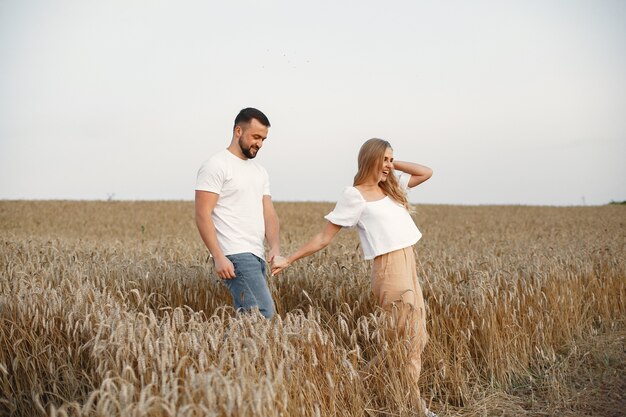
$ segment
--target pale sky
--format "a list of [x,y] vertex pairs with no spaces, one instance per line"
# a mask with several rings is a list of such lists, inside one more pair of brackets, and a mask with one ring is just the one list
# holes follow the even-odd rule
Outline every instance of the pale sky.
[[396,159],[414,161],[434,168],[433,178],[409,194],[413,203],[474,204],[593,205],[626,199],[626,0],[502,1],[236,1],[56,1],[0,0],[0,199],[193,199],[196,174],[201,162],[230,143],[234,117],[243,107],[258,107],[273,124],[257,159],[269,172],[274,201],[335,201],[354,176],[358,149],[367,138],[380,137],[392,142]]

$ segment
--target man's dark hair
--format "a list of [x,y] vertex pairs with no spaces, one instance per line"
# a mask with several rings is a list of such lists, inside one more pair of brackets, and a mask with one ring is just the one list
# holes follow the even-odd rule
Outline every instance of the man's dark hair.
[[241,110],[235,119],[234,126],[233,128],[243,123],[250,123],[252,119],[255,119],[265,126],[270,127],[271,126],[268,118],[259,110],[255,108],[248,107]]

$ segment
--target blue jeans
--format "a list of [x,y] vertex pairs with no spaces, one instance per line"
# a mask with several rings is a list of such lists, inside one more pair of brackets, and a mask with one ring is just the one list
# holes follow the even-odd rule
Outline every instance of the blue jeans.
[[259,309],[261,314],[268,319],[272,317],[275,313],[274,303],[269,290],[265,276],[266,268],[264,260],[251,253],[245,253],[227,255],[227,258],[233,263],[236,277],[231,279],[223,279],[233,299],[234,307],[238,310],[249,311],[256,307]]

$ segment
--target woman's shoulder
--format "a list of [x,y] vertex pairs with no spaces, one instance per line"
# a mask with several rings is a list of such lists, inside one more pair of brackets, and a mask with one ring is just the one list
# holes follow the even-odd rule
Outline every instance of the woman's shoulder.
[[346,186],[343,191],[342,194],[342,198],[357,201],[362,200],[364,203],[365,201],[361,193],[356,187],[352,186]]
[[359,208],[362,206],[365,206],[366,202],[361,193],[353,186],[346,186],[343,191],[337,203],[340,206],[346,207],[350,207],[354,209]]

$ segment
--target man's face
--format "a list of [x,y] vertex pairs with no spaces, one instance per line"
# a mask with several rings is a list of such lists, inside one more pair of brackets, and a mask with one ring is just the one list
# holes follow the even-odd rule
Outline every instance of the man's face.
[[263,146],[263,141],[267,138],[268,132],[268,127],[264,125],[255,119],[251,119],[250,123],[241,125],[235,128],[235,133],[239,135],[238,142],[240,148],[242,152],[247,158],[252,159],[256,157],[258,150]]

